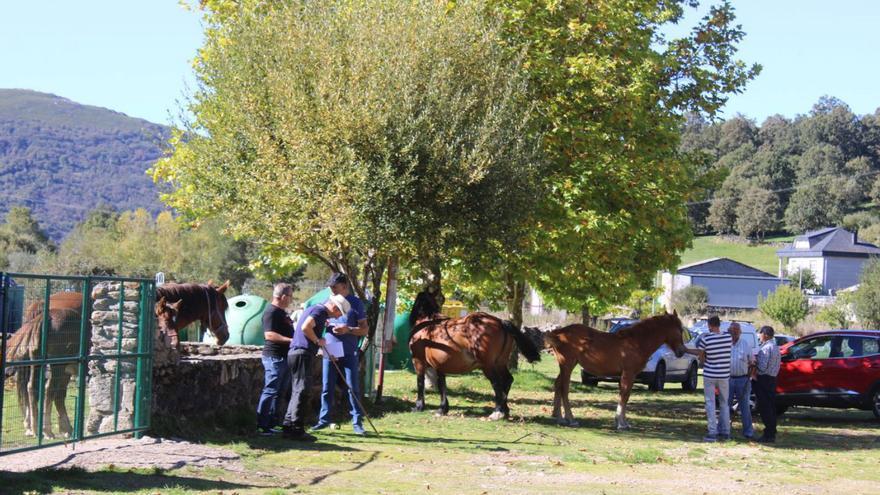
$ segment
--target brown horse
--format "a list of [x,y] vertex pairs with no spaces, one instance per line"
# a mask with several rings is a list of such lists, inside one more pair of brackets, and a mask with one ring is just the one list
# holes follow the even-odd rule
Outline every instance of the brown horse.
[[515,344],[530,363],[540,359],[539,349],[517,328],[509,322],[482,312],[473,313],[461,318],[451,319],[440,315],[440,308],[428,292],[420,292],[417,297],[410,315],[410,322],[413,326],[409,342],[414,367],[417,374],[418,396],[414,411],[424,410],[424,390],[425,374],[428,368],[433,368],[437,373],[441,402],[438,414],[444,415],[448,413],[447,387],[445,378],[447,374],[465,374],[479,367],[491,383],[495,394],[495,409],[488,419],[495,420],[508,417],[509,413],[507,398],[513,379],[507,365]]
[[211,331],[219,345],[223,345],[228,339],[229,335],[225,314],[228,307],[228,303],[224,293],[229,288],[229,281],[216,288],[210,281],[206,284],[166,284],[156,289],[158,299],[155,308],[159,330],[170,338],[172,346],[177,347],[179,340],[178,331],[196,321],[200,321],[202,330],[207,329]]
[[[23,325],[7,341],[6,362],[67,357],[74,359],[79,357],[80,334],[82,319],[81,304],[83,295],[78,292],[61,292],[50,295],[45,348],[45,356],[41,352],[41,342],[44,313],[42,302],[32,303],[25,310]],[[49,364],[44,385],[45,401],[43,416],[43,436],[50,438],[54,437],[51,424],[51,412],[53,404],[57,411],[59,432],[64,436],[70,436],[72,431],[65,400],[72,373],[67,370],[71,363]],[[18,400],[25,428],[25,435],[35,435],[37,431],[40,370],[44,370],[39,364],[15,368]]]
[[[629,429],[630,425],[626,419],[626,407],[635,377],[643,369],[651,355],[664,343],[680,358],[686,351],[682,337],[683,326],[677,314],[673,313],[651,317],[613,334],[599,331],[584,325],[574,324],[544,334],[545,345],[554,351],[560,370],[555,382],[554,392],[553,415],[561,425],[576,426],[569,401],[571,374],[574,367],[579,363],[588,373],[598,376],[620,376],[619,400],[615,416],[615,424],[618,429]],[[565,416],[561,416],[560,405],[564,406]]]

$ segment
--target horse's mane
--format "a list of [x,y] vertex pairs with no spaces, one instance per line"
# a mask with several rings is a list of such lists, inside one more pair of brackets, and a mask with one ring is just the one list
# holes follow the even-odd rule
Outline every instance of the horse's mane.
[[[205,290],[217,295],[217,287],[207,284],[201,284],[185,283],[181,284],[175,283],[170,283],[156,288],[156,293],[157,299],[164,298],[169,302],[175,302],[180,300],[189,301],[198,301],[205,300]],[[217,299],[221,301],[222,309],[226,309],[228,305],[225,297],[220,297]]]
[[632,325],[622,329],[616,332],[616,335],[622,338],[634,337],[654,329],[661,320],[671,320],[671,318],[679,319],[674,314],[663,314],[644,319]]
[[432,295],[426,291],[421,291],[416,297],[410,314],[409,321],[411,326],[415,326],[418,319],[428,316],[430,317],[440,313],[440,308],[433,295]]

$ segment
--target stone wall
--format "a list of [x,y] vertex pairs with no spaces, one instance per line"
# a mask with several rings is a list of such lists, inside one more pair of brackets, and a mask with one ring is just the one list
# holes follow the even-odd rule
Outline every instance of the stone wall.
[[255,428],[255,409],[262,389],[264,376],[261,358],[262,346],[221,346],[197,343],[182,343],[178,354],[161,342],[157,342],[157,349],[153,372],[152,426],[158,433],[184,435],[189,431],[218,426],[242,430]]
[[[87,388],[89,399],[89,407],[88,418],[85,426],[86,434],[104,433],[132,428],[134,423],[134,407],[136,396],[136,359],[118,360],[114,358],[99,359],[90,360],[88,366],[89,378]],[[91,294],[93,302],[91,317],[91,345],[90,354],[95,355],[116,355],[120,345],[122,352],[137,352],[137,340],[139,329],[139,306],[140,292],[138,283],[124,283],[124,301],[122,301],[122,324],[120,329],[120,316],[119,310],[121,282],[102,282],[95,285]],[[118,418],[114,414],[114,389],[117,367],[119,367]]]

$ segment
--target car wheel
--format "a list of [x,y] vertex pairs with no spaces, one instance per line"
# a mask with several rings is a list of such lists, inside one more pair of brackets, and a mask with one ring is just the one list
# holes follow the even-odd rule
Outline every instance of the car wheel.
[[685,380],[682,383],[682,389],[686,391],[696,391],[698,384],[698,370],[697,363],[693,362],[689,367]]
[[652,391],[658,392],[663,390],[665,385],[665,374],[666,368],[665,364],[661,360],[656,367],[653,379],[649,385],[649,389]]
[[875,416],[875,418],[880,419],[880,385],[873,391],[872,398],[872,411]]

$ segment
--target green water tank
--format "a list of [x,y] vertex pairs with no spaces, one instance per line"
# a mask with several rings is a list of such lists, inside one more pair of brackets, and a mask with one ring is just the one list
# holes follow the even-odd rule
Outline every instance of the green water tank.
[[396,315],[394,323],[394,334],[395,342],[391,351],[386,357],[386,365],[387,369],[412,369],[411,355],[408,343],[410,330],[409,318],[410,314],[409,312]]
[[[269,303],[261,297],[254,295],[240,295],[228,299],[229,306],[226,312],[226,318],[229,330],[229,339],[226,345],[264,345],[264,336],[262,326],[262,316],[264,311]],[[206,332],[204,342],[210,342],[214,340],[210,332]]]

